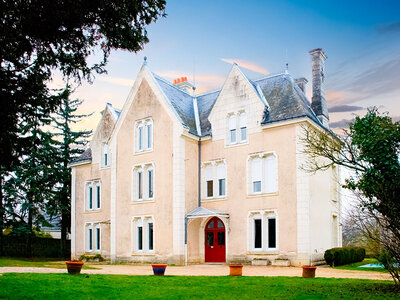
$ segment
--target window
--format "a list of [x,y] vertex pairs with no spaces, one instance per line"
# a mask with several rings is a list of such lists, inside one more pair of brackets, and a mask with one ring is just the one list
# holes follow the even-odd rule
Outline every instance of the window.
[[102,167],[108,167],[110,162],[110,158],[108,146],[107,144],[104,144],[103,147],[102,163]]
[[240,138],[241,142],[243,142],[247,140],[247,127],[246,113],[242,113],[241,115],[240,113],[240,125],[239,123],[240,129]]
[[144,120],[140,120],[136,122],[135,127],[136,144],[135,151],[138,152],[151,151],[153,147],[153,123],[151,119],[146,119]]
[[154,197],[154,182],[155,178],[154,167],[152,163],[147,163],[134,166],[133,171],[132,201],[141,201],[152,200]]
[[236,143],[236,117],[237,116],[233,115],[229,118],[229,124],[230,140],[230,144],[232,144]]
[[203,175],[204,185],[203,192],[206,198],[226,197],[226,163],[222,160],[217,161],[207,162],[203,163],[204,168]]
[[154,223],[152,217],[147,216],[145,217],[133,217],[133,235],[132,240],[133,252],[148,252],[152,253],[154,249]]
[[97,210],[101,208],[101,184],[100,180],[94,180],[86,182],[86,210]]
[[277,230],[276,213],[268,211],[262,212],[253,212],[250,220],[250,224],[252,231],[250,242],[250,248],[255,251],[273,251],[277,250]]
[[227,139],[227,145],[231,145],[239,143],[243,143],[247,141],[247,119],[246,114],[243,110],[238,112],[229,114],[228,121],[228,130],[229,128]]
[[92,222],[90,223],[86,223],[85,227],[86,229],[86,233],[85,237],[86,239],[86,251],[90,252],[95,251],[100,251],[101,249],[101,228],[99,223],[97,222]]
[[270,153],[261,153],[249,157],[249,194],[273,193],[277,192],[278,188],[277,160],[275,155]]

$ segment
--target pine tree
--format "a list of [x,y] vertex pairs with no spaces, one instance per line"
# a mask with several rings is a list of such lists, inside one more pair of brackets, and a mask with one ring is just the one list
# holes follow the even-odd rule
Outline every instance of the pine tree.
[[46,205],[50,199],[55,182],[52,175],[54,166],[56,161],[56,150],[53,136],[50,132],[45,130],[45,127],[50,124],[51,120],[45,116],[48,114],[39,108],[35,108],[35,115],[20,121],[18,130],[20,136],[23,141],[23,153],[18,164],[9,172],[5,178],[4,191],[4,205],[7,225],[13,227],[13,234],[27,236],[27,241],[26,256],[32,257],[32,239],[34,235],[34,229],[39,229],[46,221],[43,214]]
[[52,119],[55,131],[54,135],[57,140],[57,162],[54,170],[54,177],[57,181],[54,192],[54,197],[47,207],[48,213],[52,216],[56,216],[60,218],[61,232],[61,255],[65,258],[67,251],[66,246],[67,232],[70,232],[71,200],[71,170],[67,167],[71,161],[82,153],[87,142],[87,138],[91,137],[92,131],[82,130],[84,131],[75,131],[71,126],[81,121],[81,119],[92,115],[76,114],[77,109],[84,101],[77,99],[70,100],[70,96],[73,92],[68,84],[65,89],[60,94],[61,100],[61,104]]

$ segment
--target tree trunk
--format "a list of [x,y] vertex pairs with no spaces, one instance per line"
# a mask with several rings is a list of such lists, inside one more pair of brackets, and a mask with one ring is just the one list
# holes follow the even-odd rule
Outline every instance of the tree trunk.
[[29,232],[27,238],[26,252],[26,256],[29,258],[32,257],[32,247],[33,229],[33,206],[31,198],[28,196],[29,197],[28,201],[29,201],[28,220],[28,224]]
[[61,213],[61,254],[63,258],[68,259],[70,258],[68,254],[67,243],[67,234],[69,226],[69,215],[65,208],[62,208]]

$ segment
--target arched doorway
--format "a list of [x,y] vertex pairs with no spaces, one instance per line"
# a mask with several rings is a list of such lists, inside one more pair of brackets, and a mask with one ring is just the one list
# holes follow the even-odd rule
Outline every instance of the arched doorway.
[[226,248],[225,244],[225,227],[222,221],[218,217],[214,217],[206,223],[205,232],[205,262],[226,262],[225,253],[226,253],[225,248]]

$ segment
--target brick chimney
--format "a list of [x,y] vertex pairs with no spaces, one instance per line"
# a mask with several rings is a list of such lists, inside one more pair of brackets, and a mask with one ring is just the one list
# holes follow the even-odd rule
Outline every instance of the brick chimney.
[[305,93],[306,83],[307,85],[308,81],[306,78],[302,77],[301,78],[297,78],[296,77],[295,82],[303,92],[304,93]]
[[194,86],[189,82],[188,83],[187,77],[181,77],[174,80],[174,85],[180,89],[188,93],[189,94],[191,94]]
[[327,107],[327,103],[325,98],[325,94],[323,86],[324,80],[324,63],[327,57],[323,50],[320,48],[318,48],[313,50],[309,51],[312,59],[312,102],[311,106],[313,110],[324,126],[329,127],[329,116]]

